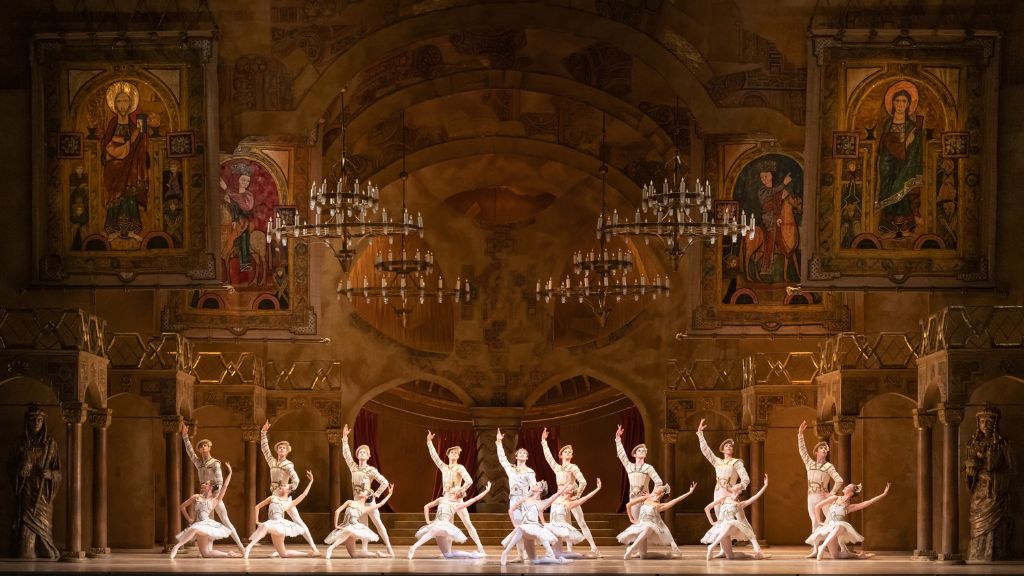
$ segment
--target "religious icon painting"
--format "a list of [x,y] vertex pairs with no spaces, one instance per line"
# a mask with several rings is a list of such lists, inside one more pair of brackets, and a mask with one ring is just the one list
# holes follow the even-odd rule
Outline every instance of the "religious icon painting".
[[[35,39],[33,73],[40,81],[34,95],[42,109],[42,122],[35,125],[34,143],[47,177],[34,180],[34,194],[48,199],[40,207],[37,221],[47,223],[36,230],[37,281],[92,285],[123,285],[148,275],[160,275],[162,284],[189,283],[214,277],[215,267],[206,232],[207,162],[197,148],[196,139],[208,136],[209,93],[217,93],[206,68],[213,53],[211,35],[191,37],[183,53],[177,38],[171,51],[159,39],[112,59],[108,42],[73,34],[59,40]],[[177,152],[168,134],[188,134],[192,140],[185,155]],[[195,161],[181,162],[184,155]]]
[[195,142],[195,137],[194,133],[190,131],[183,132],[169,133],[167,136],[167,144],[168,156],[173,157],[186,157],[195,155],[196,151]]
[[847,30],[841,43],[836,43],[832,32],[811,33],[816,82],[808,90],[824,114],[812,127],[809,163],[818,166],[813,191],[807,203],[816,225],[807,231],[811,236],[807,284],[875,286],[893,285],[946,286],[991,282],[994,244],[994,179],[982,177],[995,171],[997,107],[987,105],[997,86],[998,64],[997,33],[982,32],[950,41],[964,32],[924,34],[909,44],[894,41],[899,31]]

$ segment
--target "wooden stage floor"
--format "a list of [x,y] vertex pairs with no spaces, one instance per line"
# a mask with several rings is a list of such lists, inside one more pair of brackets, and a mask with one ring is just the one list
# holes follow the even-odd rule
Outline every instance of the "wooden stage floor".
[[284,560],[266,557],[272,549],[261,545],[250,559],[201,559],[192,548],[174,560],[157,552],[116,552],[108,558],[96,558],[76,563],[44,561],[29,562],[10,559],[0,559],[0,573],[15,574],[54,572],[81,574],[260,574],[348,572],[370,574],[700,574],[740,573],[751,574],[1024,574],[1024,562],[958,565],[912,560],[908,553],[882,553],[869,560],[817,561],[803,559],[807,547],[781,546],[766,548],[773,558],[764,560],[704,561],[704,546],[682,546],[683,556],[672,560],[621,560],[624,547],[603,547],[603,559],[583,559],[562,565],[525,565],[513,562],[502,568],[499,563],[500,549],[487,548],[488,557],[477,560],[445,560],[438,557],[436,547],[423,546],[413,561],[405,559],[406,546],[395,549],[402,557],[394,559],[348,559],[346,553],[329,561],[322,558],[296,558]]

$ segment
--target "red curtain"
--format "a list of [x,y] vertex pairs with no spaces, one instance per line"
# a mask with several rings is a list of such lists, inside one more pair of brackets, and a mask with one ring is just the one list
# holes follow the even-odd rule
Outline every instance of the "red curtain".
[[[353,437],[351,447],[354,458],[357,447],[364,444],[369,446],[371,455],[368,464],[374,466],[386,477],[381,461],[376,456],[378,452],[377,447],[378,415],[363,408],[357,415],[352,433]],[[393,512],[389,503],[383,506],[380,510],[382,512]],[[376,489],[376,485],[372,488]]]
[[[465,498],[469,498],[475,495],[475,482],[477,470],[476,462],[477,458],[476,435],[475,430],[470,429],[440,430],[435,432],[434,444],[442,461],[448,463],[447,450],[453,446],[460,446],[462,450],[459,461],[467,470],[474,480],[474,484]],[[432,499],[441,496],[443,488],[441,471],[435,467],[435,478]],[[429,464],[433,467],[433,461]],[[471,506],[471,512],[475,506]]]
[[[529,453],[527,465],[535,471],[537,480],[543,480],[547,482],[549,495],[556,489],[555,474],[544,458],[541,442],[543,427],[537,428],[524,428],[520,430],[515,450],[525,448]],[[559,438],[559,431],[557,427],[549,427],[548,443],[556,460],[559,461],[557,454],[560,447]],[[508,455],[511,463],[515,464],[514,453]]]
[[[636,406],[627,409],[619,413],[619,422],[624,428],[624,433],[622,438],[622,442],[628,456],[636,445],[644,442],[644,426],[642,418]],[[623,467],[620,477],[621,489],[621,500],[618,512],[625,513],[625,506],[629,499],[629,484],[628,475]],[[631,461],[633,457],[628,457]]]

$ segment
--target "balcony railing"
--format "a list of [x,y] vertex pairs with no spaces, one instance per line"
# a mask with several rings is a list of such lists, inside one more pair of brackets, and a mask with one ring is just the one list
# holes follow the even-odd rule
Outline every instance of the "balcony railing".
[[876,334],[863,334],[851,332],[844,332],[828,337],[821,346],[820,363],[822,374],[843,369],[905,369],[915,366],[920,345],[920,333],[884,332]]
[[104,336],[105,321],[95,315],[79,309],[39,308],[0,308],[0,349],[9,350],[76,350],[90,353],[99,356],[106,356]]
[[922,324],[922,343],[920,352],[922,356],[945,350],[958,349],[983,349],[1016,348],[1024,347],[1024,306],[950,306],[930,315]]
[[813,352],[790,352],[788,353],[760,353],[747,356],[743,359],[743,387],[759,385],[812,385],[815,376],[820,372],[819,355]]

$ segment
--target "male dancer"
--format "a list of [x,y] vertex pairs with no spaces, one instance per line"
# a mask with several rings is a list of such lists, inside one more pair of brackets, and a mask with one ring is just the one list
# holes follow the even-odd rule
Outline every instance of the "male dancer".
[[[630,462],[626,454],[621,438],[624,433],[623,425],[618,425],[615,435],[616,452],[619,459],[626,471],[630,486],[628,498],[632,500],[641,495],[646,495],[650,493],[648,488],[649,482],[653,480],[654,488],[663,485],[663,481],[657,473],[653,466],[645,462],[648,450],[645,444],[639,444],[632,449],[631,454],[634,458],[634,462]],[[676,556],[680,555],[679,549],[667,527],[659,515],[658,522],[665,538],[671,542],[671,555]],[[639,518],[641,503],[639,500],[630,510],[633,518]]]
[[[292,449],[289,442],[285,441],[277,442],[274,447],[277,456],[270,450],[267,432],[271,426],[268,419],[261,429],[261,449],[270,469],[271,489],[272,494],[281,486],[287,486],[289,494],[297,489],[299,481],[294,465],[287,457]],[[288,507],[288,513],[294,522],[304,528],[303,536],[311,547],[313,556],[321,556],[308,528],[302,520],[296,506]],[[291,500],[290,494],[287,499]]]
[[[371,508],[379,497],[388,489],[389,482],[376,468],[367,464],[371,452],[367,445],[360,445],[356,450],[356,456],[358,463],[353,459],[348,440],[350,430],[347,424],[343,428],[342,452],[351,474],[351,482],[354,500],[358,499],[358,494],[363,491],[370,495],[365,502],[366,508]],[[385,544],[389,558],[395,556],[387,532],[380,515],[379,508],[372,508],[368,515],[378,529],[378,534]],[[368,554],[368,540],[363,539],[363,552]],[[378,489],[374,492],[370,487],[375,480],[378,484]]]
[[[449,461],[446,465],[440,458],[432,442],[435,435],[428,430],[427,435],[427,441],[428,451],[432,460],[442,473],[442,496],[447,495],[452,487],[461,486],[463,497],[456,501],[462,503],[466,494],[473,483],[472,479],[466,468],[458,462],[462,450],[460,446],[452,446],[447,449],[446,454]],[[470,519],[468,507],[462,507],[455,512],[468,530],[470,537],[477,546],[477,551],[481,556],[485,555],[483,546],[476,530]]]
[[[573,496],[578,499],[586,489],[587,481],[577,465],[571,463],[574,454],[572,446],[568,444],[559,449],[560,465],[553,457],[547,441],[548,435],[547,428],[544,428],[541,436],[543,453],[548,464],[555,473],[558,493],[564,491],[567,485],[572,485],[574,489]],[[593,557],[601,558],[602,556],[586,523],[581,506],[574,506],[569,510],[579,525],[581,531],[591,547]],[[571,553],[571,544],[567,539],[566,544]]]
[[[515,453],[516,464],[512,465],[507,458],[502,441],[504,437],[499,428],[496,432],[496,449],[499,461],[508,478],[509,488],[509,509],[513,511],[513,522],[516,527],[522,522],[524,510],[516,505],[522,500],[530,496],[532,487],[537,481],[534,470],[527,466],[528,452],[525,448],[519,448]],[[527,554],[523,542],[519,541],[516,545],[520,560],[526,562]]]
[[[199,455],[196,454],[188,435],[188,428],[183,422],[180,431],[187,455],[197,469],[198,476],[200,485],[207,481],[211,482],[211,496],[217,497],[223,484],[223,477],[220,461],[211,456],[213,442],[208,439],[201,439],[196,446],[199,451]],[[214,511],[222,524],[230,529],[232,538],[241,551],[245,551],[236,530],[230,521],[226,507],[223,500],[218,500],[218,504]]]
[[[799,426],[798,435],[798,448],[800,456],[806,467],[808,487],[807,496],[807,509],[811,520],[812,532],[819,527],[818,515],[815,509],[816,505],[830,495],[837,495],[842,488],[844,481],[832,463],[827,460],[830,449],[827,442],[818,442],[814,447],[814,460],[809,455],[805,444],[804,433],[807,427],[807,422],[803,421]],[[817,545],[812,545],[812,551],[805,557],[812,558],[817,556]],[[827,490],[830,478],[833,482],[831,490]]]
[[[730,493],[730,487],[739,484],[741,492],[749,486],[750,480],[742,461],[733,457],[735,442],[732,438],[728,438],[720,444],[719,449],[723,453],[723,458],[716,457],[704,438],[703,430],[707,427],[703,418],[698,425],[697,434],[702,453],[715,469],[716,477],[716,487],[714,493],[714,500],[718,501]],[[751,544],[755,555],[761,554],[760,545],[755,538],[751,538]],[[749,523],[740,508],[739,520]],[[720,553],[715,556],[716,558],[723,557],[726,553],[720,545]],[[720,505],[715,507],[716,518],[719,518]]]

